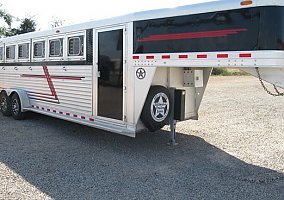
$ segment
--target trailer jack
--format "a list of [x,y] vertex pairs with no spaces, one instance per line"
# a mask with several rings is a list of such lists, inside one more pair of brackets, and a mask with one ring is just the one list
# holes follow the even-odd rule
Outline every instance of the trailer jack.
[[175,99],[175,88],[171,88],[173,87],[169,88],[170,96],[171,100],[170,113],[169,121],[170,129],[170,143],[169,141],[168,145],[173,146],[178,145],[178,143],[176,141],[176,128],[177,120],[174,119],[174,111],[175,107],[174,109],[175,101],[174,103]]
[[178,145],[178,143],[176,141],[176,127],[177,121],[175,120],[171,120],[170,125],[170,143],[169,141],[168,145],[173,146]]

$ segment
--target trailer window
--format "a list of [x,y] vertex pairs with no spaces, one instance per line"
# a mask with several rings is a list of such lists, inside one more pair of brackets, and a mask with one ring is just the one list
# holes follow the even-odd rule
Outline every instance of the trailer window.
[[76,36],[74,37],[69,37],[68,40],[68,56],[83,56],[84,50],[84,36]]
[[54,39],[49,41],[49,56],[52,57],[60,57],[64,54],[62,53],[63,51],[63,38],[59,38],[61,39]]
[[19,44],[18,47],[18,58],[21,59],[25,59],[29,58],[29,43],[24,43],[26,44]]
[[232,51],[251,50],[257,48],[259,33],[260,35],[259,29],[260,21],[259,8],[247,8],[243,9],[239,9],[214,12],[189,15],[164,18],[146,20],[134,22],[134,54],[147,53],[166,53],[189,52],[203,52],[226,51]]
[[39,42],[34,42],[33,44],[34,50],[33,57],[36,58],[44,58],[45,56],[45,41],[41,41]]
[[7,46],[6,49],[6,59],[15,59],[15,45],[10,45],[12,46]]
[[0,47],[0,60],[3,60],[3,52],[4,48],[2,47]]

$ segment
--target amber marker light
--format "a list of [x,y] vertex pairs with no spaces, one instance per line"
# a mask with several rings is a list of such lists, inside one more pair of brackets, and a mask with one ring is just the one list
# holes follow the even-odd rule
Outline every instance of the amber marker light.
[[253,4],[253,1],[249,0],[245,0],[240,3],[243,7],[244,6]]

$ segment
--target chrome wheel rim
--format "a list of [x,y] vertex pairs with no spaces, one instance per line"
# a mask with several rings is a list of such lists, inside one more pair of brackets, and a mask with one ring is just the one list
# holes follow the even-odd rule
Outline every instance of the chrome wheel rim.
[[18,103],[17,99],[14,99],[12,102],[12,110],[15,115],[17,115],[19,112],[19,101]]
[[153,119],[157,122],[161,122],[166,119],[167,115],[168,117],[170,102],[169,104],[169,100],[167,96],[167,95],[161,92],[157,94],[156,94],[152,100],[151,105],[151,115]]
[[6,111],[7,109],[7,98],[6,97],[2,97],[1,100],[0,106],[2,111]]

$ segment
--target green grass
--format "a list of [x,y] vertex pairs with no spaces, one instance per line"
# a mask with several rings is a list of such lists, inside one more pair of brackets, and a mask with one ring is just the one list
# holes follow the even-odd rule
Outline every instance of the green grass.
[[243,76],[248,75],[247,73],[242,71],[238,69],[232,68],[213,68],[212,75],[215,76]]

